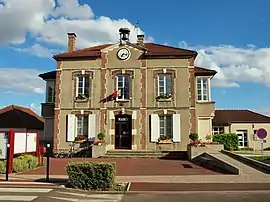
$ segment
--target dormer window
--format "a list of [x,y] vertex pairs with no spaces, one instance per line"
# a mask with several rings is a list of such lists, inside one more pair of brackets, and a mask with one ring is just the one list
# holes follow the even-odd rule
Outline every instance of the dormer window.
[[47,81],[46,100],[47,103],[54,103],[55,101],[55,82],[54,80],[51,80]]
[[197,101],[208,102],[210,101],[210,78],[206,77],[200,77],[198,78],[197,79]]

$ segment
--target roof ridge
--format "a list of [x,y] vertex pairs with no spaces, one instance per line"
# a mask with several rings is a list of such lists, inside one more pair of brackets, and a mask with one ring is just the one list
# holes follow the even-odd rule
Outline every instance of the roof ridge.
[[146,43],[144,44],[151,44],[164,47],[168,48],[172,48],[173,49],[187,51],[194,52],[198,53],[194,50],[193,50],[181,48],[176,47],[172,46],[165,45],[151,42]]

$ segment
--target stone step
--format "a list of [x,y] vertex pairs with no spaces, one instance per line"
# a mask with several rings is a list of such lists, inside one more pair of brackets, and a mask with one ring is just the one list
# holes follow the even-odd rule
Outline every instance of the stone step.
[[132,155],[134,156],[126,155],[103,155],[105,156],[101,156],[101,158],[160,158],[163,156],[159,156],[145,155],[136,155],[138,156]]

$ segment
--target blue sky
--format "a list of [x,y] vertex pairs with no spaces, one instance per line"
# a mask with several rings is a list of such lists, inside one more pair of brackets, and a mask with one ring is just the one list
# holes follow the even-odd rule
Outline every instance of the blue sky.
[[216,103],[216,108],[246,108],[269,114],[270,110],[269,102],[270,94],[269,88],[270,82],[270,28],[269,24],[270,18],[270,1],[266,0],[255,1],[251,0],[241,1],[234,1],[230,0],[222,1],[207,0],[203,1],[199,0],[181,1],[177,0],[159,1],[150,0],[146,1],[139,0],[132,2],[124,3],[119,0],[110,1],[100,0],[27,0],[23,2],[19,0],[0,0],[0,25],[5,31],[0,33],[0,94],[1,98],[0,107],[12,104],[27,106],[39,112],[40,108],[40,103],[44,101],[45,96],[43,92],[45,83],[37,77],[38,73],[54,70],[56,66],[55,61],[51,58],[52,54],[66,50],[66,33],[72,31],[78,34],[78,48],[109,42],[117,42],[118,38],[117,30],[121,27],[132,27],[139,19],[139,26],[149,40],[159,43],[179,47],[198,50],[199,55],[196,61],[197,65],[214,69],[219,72],[212,83],[212,98]]

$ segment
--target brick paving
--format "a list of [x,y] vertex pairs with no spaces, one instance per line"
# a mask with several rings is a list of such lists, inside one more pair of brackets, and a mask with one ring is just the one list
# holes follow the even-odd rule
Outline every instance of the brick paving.
[[[102,162],[116,162],[116,176],[141,176],[148,175],[146,176],[161,175],[220,175],[220,173],[210,170],[204,168],[194,164],[188,161],[174,160],[149,159],[144,159],[140,158],[136,159],[128,159],[130,158],[124,159],[120,158],[110,159],[78,159],[80,158],[74,159],[69,159],[65,158],[61,159],[51,158],[50,161],[50,175],[66,175],[66,165],[70,162],[79,161]],[[44,175],[46,172],[46,166],[45,166],[33,171],[28,171],[21,174],[25,175]]]

